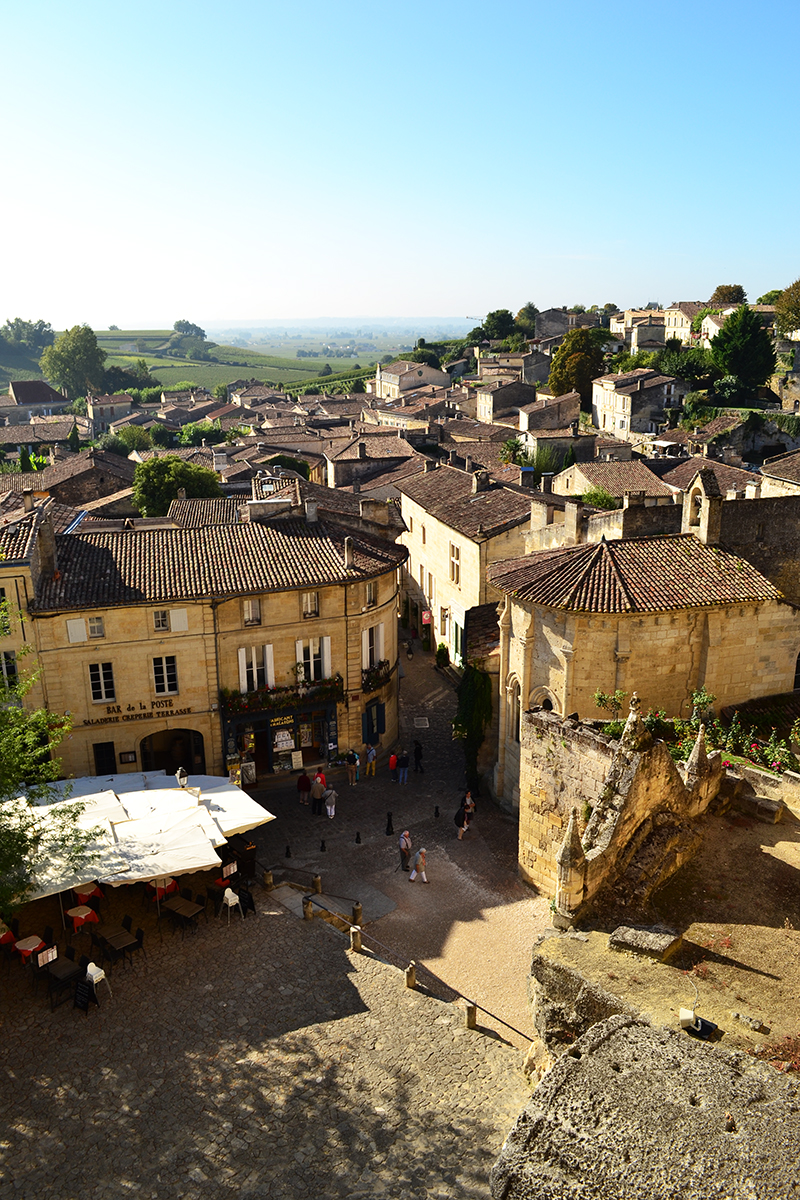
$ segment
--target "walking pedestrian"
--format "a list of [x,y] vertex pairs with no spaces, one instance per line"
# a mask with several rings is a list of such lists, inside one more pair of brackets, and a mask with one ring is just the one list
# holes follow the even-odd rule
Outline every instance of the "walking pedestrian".
[[400,784],[407,784],[408,780],[409,756],[406,750],[402,749],[400,755],[397,760],[398,775]]
[[419,740],[415,739],[414,742],[413,754],[414,760],[414,773],[424,773],[424,769],[422,766],[423,748]]
[[391,780],[393,782],[397,782],[397,771],[398,759],[397,754],[393,752],[389,758],[389,765]]
[[400,861],[401,868],[405,872],[409,871],[409,863],[412,845],[412,841],[409,831],[407,830],[401,834],[399,841]]
[[471,792],[467,791],[459,809],[454,817],[454,823],[457,827],[459,840],[463,840],[463,834],[469,831],[470,822],[475,809],[475,804],[471,796]]
[[365,777],[369,776],[371,773],[374,778],[376,774],[377,749],[374,745],[370,745],[366,750],[366,766]]
[[330,819],[334,819],[336,803],[338,795],[332,786],[325,790],[323,797],[323,801],[326,807],[327,815]]
[[323,805],[323,797],[326,790],[326,786],[318,774],[315,778],[310,791],[312,807],[312,815],[322,815]]
[[356,784],[360,779],[360,771],[361,759],[360,754],[356,751]]
[[354,751],[351,749],[346,757],[348,784],[353,787],[356,783],[357,757]]
[[297,781],[297,786],[299,802],[307,805],[309,802],[309,795],[312,785],[311,780],[306,771],[304,769]]
[[418,873],[424,883],[428,883],[426,872],[426,850],[423,848],[415,854],[411,864],[411,872],[409,876],[409,882],[414,882]]

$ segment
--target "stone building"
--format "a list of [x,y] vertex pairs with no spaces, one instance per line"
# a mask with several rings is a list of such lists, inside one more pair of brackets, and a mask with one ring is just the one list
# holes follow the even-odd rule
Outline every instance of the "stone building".
[[37,696],[55,711],[70,713],[74,728],[60,750],[66,775],[102,774],[183,766],[192,773],[224,773],[229,760],[252,759],[259,775],[325,760],[351,745],[395,739],[397,732],[397,572],[407,553],[391,541],[320,516],[312,501],[301,518],[289,502],[260,501],[246,505],[248,520],[228,523],[215,511],[215,523],[177,527],[137,523],[137,527],[55,535],[48,501],[2,527],[0,583],[15,615],[0,646],[8,672],[25,644],[32,649],[41,672]]
[[648,368],[637,368],[629,372],[605,375],[594,380],[592,391],[592,422],[598,428],[624,440],[631,440],[632,435],[654,434],[666,420],[665,408],[679,407],[687,388],[681,381]]
[[375,379],[367,382],[367,391],[380,398],[397,400],[404,392],[415,390],[422,386],[433,385],[447,388],[450,384],[450,376],[445,372],[423,363],[401,360],[384,365],[377,364]]
[[601,488],[614,498],[620,500],[630,491],[643,493],[646,504],[671,504],[675,493],[674,489],[660,479],[640,460],[624,462],[612,461],[595,460],[578,462],[554,475],[552,482],[552,491],[567,496],[580,496],[591,488]]
[[432,644],[446,643],[452,660],[460,665],[464,656],[464,633],[467,610],[486,602],[489,595],[486,572],[490,563],[524,550],[524,534],[530,518],[531,493],[528,489],[492,483],[487,472],[449,466],[436,469],[429,463],[430,470],[397,484],[401,496],[402,514],[407,530],[400,538],[409,551],[402,586],[409,603],[411,624],[423,632],[422,612],[429,613]]
[[[646,707],[661,707],[670,715],[687,715],[690,692],[703,686],[716,695],[719,706],[793,689],[800,648],[800,614],[786,596],[755,565],[719,544],[723,502],[712,480],[700,479],[683,506],[683,533],[569,545],[489,566],[489,580],[505,599],[501,614],[500,719],[495,791],[506,805],[517,807],[520,794],[520,724],[522,712],[538,706],[563,714],[596,715],[595,690],[639,692]],[[761,502],[736,501],[723,505],[727,508]]]

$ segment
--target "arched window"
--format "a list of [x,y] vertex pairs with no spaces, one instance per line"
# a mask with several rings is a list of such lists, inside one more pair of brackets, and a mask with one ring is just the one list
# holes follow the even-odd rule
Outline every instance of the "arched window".
[[800,655],[799,653],[796,662],[795,674],[793,688],[795,690],[800,690]]
[[691,493],[689,499],[690,510],[689,517],[689,522],[690,526],[699,526],[702,504],[702,494],[700,489],[694,489]]
[[514,741],[520,742],[520,723],[521,717],[520,694],[520,686],[518,682],[515,682],[512,689],[511,696],[511,734]]

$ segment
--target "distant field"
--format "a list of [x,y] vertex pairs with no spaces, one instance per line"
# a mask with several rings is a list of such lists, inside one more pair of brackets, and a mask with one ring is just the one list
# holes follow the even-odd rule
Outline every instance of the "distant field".
[[38,354],[31,355],[11,347],[0,341],[0,390],[7,391],[9,382],[16,380],[42,379],[42,373],[38,365]]

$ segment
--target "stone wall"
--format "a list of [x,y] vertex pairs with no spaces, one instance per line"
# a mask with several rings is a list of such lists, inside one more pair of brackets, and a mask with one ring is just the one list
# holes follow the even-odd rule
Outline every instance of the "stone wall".
[[[727,501],[722,504],[720,536],[720,544],[730,551],[750,561],[794,603],[800,603],[800,494]],[[764,477],[766,486],[769,482],[768,477]]]
[[723,772],[719,753],[706,757],[702,731],[682,777],[663,742],[654,742],[641,723],[636,696],[624,732],[618,743],[574,720],[563,720],[542,711],[526,713],[522,722],[520,748],[519,868],[524,879],[555,899],[560,910],[568,916],[614,897],[634,907],[641,904],[698,850],[700,840],[695,821],[718,792]]

